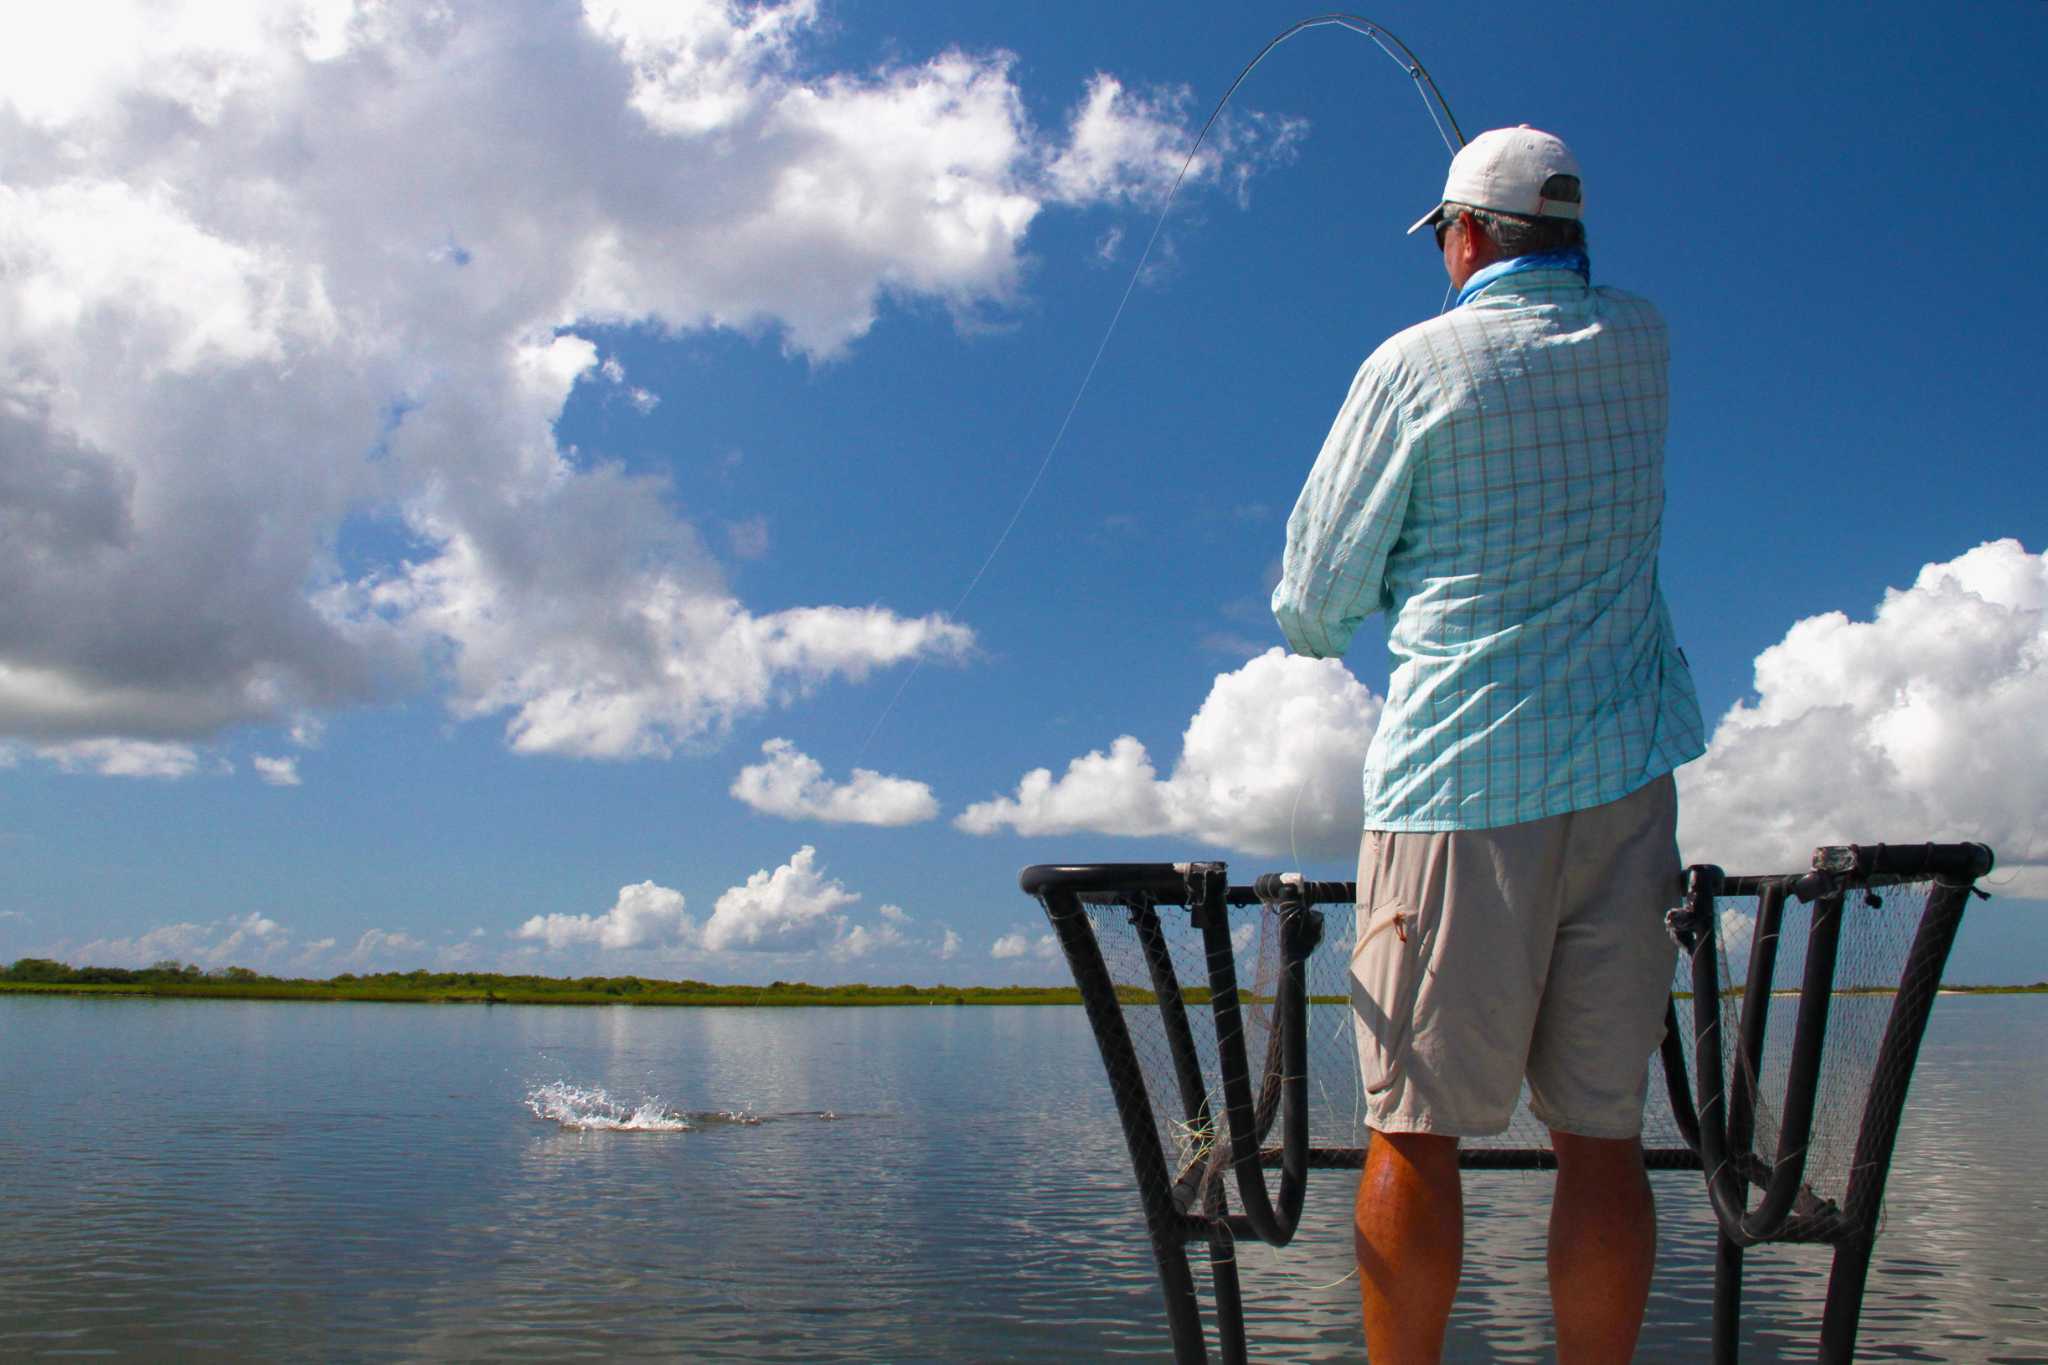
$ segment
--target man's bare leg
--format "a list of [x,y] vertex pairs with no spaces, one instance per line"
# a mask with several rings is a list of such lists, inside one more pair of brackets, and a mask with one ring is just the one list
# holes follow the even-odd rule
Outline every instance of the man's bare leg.
[[1592,1138],[1552,1131],[1559,1168],[1549,1227],[1548,1267],[1560,1365],[1625,1365],[1632,1357],[1645,1311],[1655,1257],[1656,1229],[1654,1202],[1639,1141]]
[[1355,1204],[1354,1248],[1358,1263],[1369,1360],[1378,1365],[1439,1362],[1462,1261],[1462,1193],[1455,1136],[1373,1132]]

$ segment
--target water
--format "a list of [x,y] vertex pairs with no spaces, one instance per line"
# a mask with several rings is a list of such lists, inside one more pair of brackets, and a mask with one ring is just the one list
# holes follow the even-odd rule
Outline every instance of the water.
[[[613,1355],[753,1360],[1161,1358],[1166,1340],[1149,1252],[1092,1039],[1079,1009],[685,1010],[341,1005],[0,997],[0,1211],[0,1354],[311,1356],[342,1359]],[[1861,1339],[1864,1360],[2048,1361],[2048,1188],[2033,1159],[2048,1116],[2048,998],[1944,998],[1937,1007],[1901,1141]],[[1449,1350],[1455,1360],[1543,1360],[1548,1352],[1541,1217],[1549,1178],[1508,1174],[1468,1180],[1469,1253]],[[1255,1355],[1269,1359],[1357,1359],[1361,1351],[1348,1248],[1348,1180],[1321,1173],[1295,1247],[1242,1251]],[[1656,1176],[1665,1236],[1642,1359],[1702,1359],[1711,1286],[1710,1231],[1695,1175]],[[1827,1270],[1823,1250],[1764,1247],[1749,1257],[1745,1360],[1809,1359]]]

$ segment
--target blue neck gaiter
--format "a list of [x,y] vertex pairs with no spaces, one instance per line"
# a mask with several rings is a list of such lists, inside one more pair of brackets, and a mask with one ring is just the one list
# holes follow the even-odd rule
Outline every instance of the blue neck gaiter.
[[1511,274],[1537,270],[1572,270],[1590,283],[1590,264],[1587,252],[1574,248],[1560,251],[1527,255],[1495,262],[1474,273],[1459,292],[1455,306],[1461,306],[1486,285]]

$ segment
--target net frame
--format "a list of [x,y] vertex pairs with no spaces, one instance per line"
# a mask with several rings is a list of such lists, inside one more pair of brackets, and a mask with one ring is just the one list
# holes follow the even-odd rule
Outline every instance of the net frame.
[[[1824,1362],[1851,1361],[1892,1155],[1917,1054],[1961,916],[1996,859],[1984,844],[1826,845],[1815,850],[1809,872],[1789,876],[1732,878],[1710,864],[1688,868],[1686,901],[1670,917],[1672,932],[1692,961],[1694,1058],[1703,1169],[1717,1228],[1713,1337],[1716,1364],[1735,1361],[1744,1250],[1761,1242],[1821,1243],[1834,1247],[1817,1356]],[[1815,1114],[1821,1110],[1830,1011],[1840,996],[1841,938],[1855,897],[1869,910],[1883,907],[1882,887],[1890,897],[1924,894],[1870,1064],[1839,1197],[1829,1198],[1808,1179]],[[1756,1123],[1769,1069],[1762,1065],[1787,909],[1795,900],[1811,908],[1800,968],[1797,1014],[1773,1123]],[[1724,1060],[1725,1002],[1717,941],[1723,897],[1755,896],[1759,905],[1731,1056]]]
[[[1668,917],[1692,980],[1691,1077],[1674,995],[1660,1057],[1676,1146],[1645,1146],[1648,1166],[1703,1170],[1719,1227],[1713,1333],[1715,1361],[1734,1361],[1743,1248],[1764,1241],[1830,1242],[1836,1249],[1822,1327],[1820,1359],[1850,1360],[1891,1154],[1919,1043],[1962,910],[1993,858],[1983,845],[1822,846],[1808,874],[1734,878],[1707,864],[1687,869],[1685,902]],[[1233,1247],[1240,1237],[1283,1246],[1293,1237],[1311,1169],[1362,1167],[1366,1145],[1313,1142],[1309,1082],[1310,957],[1326,937],[1326,913],[1354,902],[1354,885],[1268,874],[1249,886],[1230,886],[1222,862],[1170,864],[1040,865],[1024,869],[1019,882],[1046,910],[1078,987],[1110,1081],[1161,1278],[1176,1360],[1208,1358],[1187,1251],[1195,1241],[1208,1245],[1221,1358],[1245,1359],[1243,1312]],[[1826,1049],[1845,904],[1851,896],[1917,884],[1926,891],[1875,1056],[1839,1199],[1821,1198],[1805,1175],[1822,1077],[1857,1069]],[[1775,971],[1791,900],[1813,907],[1804,924],[1798,1020],[1781,1090],[1763,1062]],[[1743,989],[1722,991],[1732,974],[1716,929],[1723,898],[1758,902]],[[1555,1169],[1547,1146],[1460,1146],[1463,1169]],[[1144,960],[1147,987],[1115,979],[1102,947],[1124,923]],[[1241,989],[1238,956],[1249,944],[1230,913],[1256,906],[1260,917],[1249,993]],[[1172,950],[1175,927],[1199,936],[1199,962]],[[1149,1041],[1151,1086],[1131,1021]],[[1208,1010],[1207,1029],[1198,1029],[1191,1007]],[[1277,1193],[1265,1172],[1280,1171]]]

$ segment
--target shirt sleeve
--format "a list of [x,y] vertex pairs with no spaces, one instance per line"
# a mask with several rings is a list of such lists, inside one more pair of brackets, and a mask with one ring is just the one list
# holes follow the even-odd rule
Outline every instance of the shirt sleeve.
[[1292,651],[1317,658],[1342,656],[1361,621],[1391,605],[1385,582],[1386,564],[1405,520],[1415,460],[1416,429],[1377,354],[1362,365],[1289,518],[1282,576],[1270,605]]

